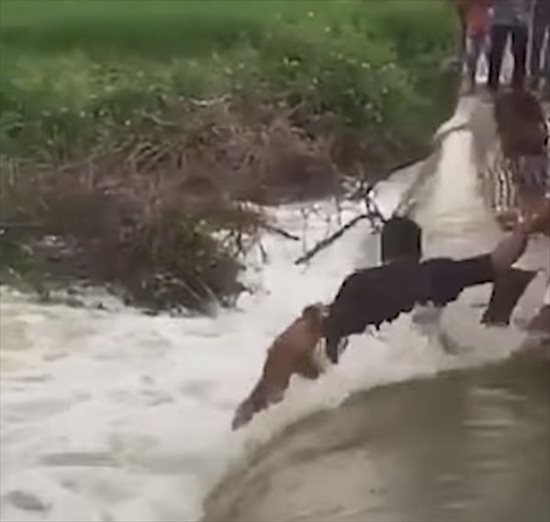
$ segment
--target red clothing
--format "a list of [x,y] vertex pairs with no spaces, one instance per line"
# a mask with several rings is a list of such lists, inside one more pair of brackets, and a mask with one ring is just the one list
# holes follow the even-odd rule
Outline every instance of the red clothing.
[[489,15],[490,0],[462,0],[461,3],[465,12],[467,32],[469,36],[475,36],[484,35],[488,33],[490,26],[490,13]]

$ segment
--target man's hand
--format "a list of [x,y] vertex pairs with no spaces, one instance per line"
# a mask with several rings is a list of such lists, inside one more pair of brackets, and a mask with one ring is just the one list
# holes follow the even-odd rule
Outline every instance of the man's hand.
[[340,356],[346,348],[349,341],[347,338],[339,338],[341,339],[327,341],[325,347],[326,354],[332,364],[337,364]]
[[550,236],[550,198],[547,198],[539,211],[533,216],[528,224],[528,233],[543,233]]
[[537,233],[541,233],[550,234],[550,199],[546,199],[538,212],[523,217],[519,220],[512,233],[508,235],[499,242],[491,254],[494,269],[498,272],[502,272],[506,270],[518,260],[523,254],[527,246],[529,235]]
[[516,226],[513,232],[502,239],[496,246],[491,255],[493,268],[496,273],[501,273],[509,269],[523,254],[527,246],[528,237],[532,227],[531,221],[523,221]]

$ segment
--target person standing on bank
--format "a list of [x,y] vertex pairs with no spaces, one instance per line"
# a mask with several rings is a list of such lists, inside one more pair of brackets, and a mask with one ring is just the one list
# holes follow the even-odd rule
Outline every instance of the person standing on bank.
[[493,16],[491,32],[491,49],[489,57],[489,70],[488,87],[490,91],[494,93],[498,91],[503,57],[509,35],[512,41],[512,50],[514,61],[512,84],[513,88],[523,88],[526,74],[526,63],[528,42],[530,9],[533,0],[493,0]]
[[[550,0],[534,0],[531,28],[530,51],[530,63],[531,87],[537,91],[540,87],[540,81],[545,76],[548,83],[548,71],[550,71]],[[548,38],[545,51],[542,54],[545,37]]]
[[462,0],[465,19],[466,30],[466,66],[468,77],[470,91],[475,91],[476,77],[479,59],[485,47],[490,26],[490,16],[489,11],[492,0]]
[[460,58],[463,62],[465,57],[466,51],[466,5],[469,0],[450,0],[456,10],[456,13],[458,18],[460,30]]

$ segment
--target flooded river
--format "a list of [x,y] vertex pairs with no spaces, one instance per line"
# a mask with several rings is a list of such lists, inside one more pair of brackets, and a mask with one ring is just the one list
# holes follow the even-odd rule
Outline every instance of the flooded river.
[[[533,283],[510,329],[486,328],[479,325],[480,309],[487,303],[490,286],[469,291],[446,311],[440,322],[422,330],[407,315],[376,335],[354,336],[341,362],[316,383],[293,379],[285,401],[258,416],[245,430],[231,433],[230,422],[234,409],[256,380],[270,342],[309,302],[331,299],[345,276],[353,269],[377,262],[377,240],[367,222],[360,223],[306,267],[293,264],[296,257],[362,210],[361,204],[346,204],[339,214],[333,201],[316,205],[283,207],[273,211],[282,227],[306,239],[298,243],[270,234],[263,239],[263,250],[251,254],[244,277],[256,292],[242,295],[235,310],[220,310],[214,317],[151,317],[115,302],[100,311],[92,305],[103,297],[90,296],[88,308],[41,304],[4,287],[0,300],[0,520],[7,521],[148,521],[315,520],[417,521],[421,520],[526,521],[550,520],[549,433],[549,364],[540,358],[514,359],[527,338],[519,327],[543,296],[540,280]],[[465,127],[474,107],[462,106],[436,157],[381,184],[376,197],[383,211],[389,216],[423,168],[429,174],[416,191],[415,215],[426,231],[427,254],[462,256],[492,248],[499,234],[479,195],[472,133]],[[548,244],[534,245],[530,264],[547,264]]]
[[[286,430],[283,434],[259,450],[246,465],[234,471],[209,498],[205,521],[379,521],[466,521],[475,522],[550,521],[550,361],[546,352],[518,352],[526,340],[519,329],[486,329],[479,326],[480,309],[487,303],[487,287],[469,290],[445,312],[438,330],[431,332],[431,360],[439,369],[438,375],[359,392],[338,409],[315,414]],[[414,216],[424,226],[426,254],[462,257],[486,251],[501,235],[480,195],[478,141],[492,142],[487,130],[488,106],[477,106],[484,128],[464,128],[462,117],[468,111],[466,102],[447,128],[456,128],[445,137],[436,171],[415,194]],[[398,367],[410,360],[421,342],[417,328],[409,325],[408,338],[385,338],[385,342],[394,348],[401,345],[401,356],[394,352],[394,364]],[[544,271],[550,265],[548,240],[533,241],[521,264]],[[541,301],[543,277],[539,276],[520,303],[516,321],[530,316]],[[463,368],[443,371],[444,364],[434,362],[446,351],[454,354],[445,362]],[[373,347],[362,337],[351,349],[372,351]],[[369,367],[364,367],[364,380],[369,381]],[[550,350],[550,340],[541,343]]]

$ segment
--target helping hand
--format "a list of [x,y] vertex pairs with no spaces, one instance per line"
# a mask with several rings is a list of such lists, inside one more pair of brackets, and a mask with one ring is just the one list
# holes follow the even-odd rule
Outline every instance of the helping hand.
[[537,213],[531,224],[530,232],[532,233],[541,232],[545,234],[550,234],[550,198],[545,199],[545,200],[541,210]]
[[550,199],[547,198],[543,204],[541,209],[532,216],[530,218],[527,222],[527,230],[529,234],[538,233],[550,234]]
[[325,347],[326,353],[332,364],[337,364],[340,356],[343,352],[347,346],[348,342],[348,338],[341,338],[334,341],[327,341]]

